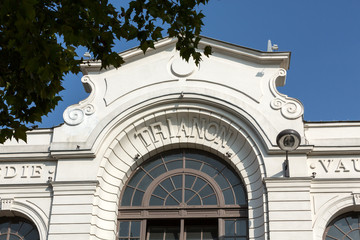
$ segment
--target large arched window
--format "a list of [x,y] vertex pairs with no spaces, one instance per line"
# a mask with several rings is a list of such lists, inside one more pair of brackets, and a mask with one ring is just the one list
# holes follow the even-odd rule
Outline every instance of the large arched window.
[[0,240],[38,240],[40,239],[38,231],[34,224],[27,220],[19,217],[0,217]]
[[164,240],[183,240],[187,239],[208,240],[212,239],[243,240],[247,239],[247,199],[243,183],[237,174],[223,160],[216,156],[199,150],[172,150],[156,156],[145,162],[135,170],[124,187],[122,192],[119,210],[119,239]]
[[360,213],[356,213],[352,212],[354,213],[348,213],[340,216],[332,221],[328,226],[325,232],[323,239],[326,240],[351,240],[360,239]]

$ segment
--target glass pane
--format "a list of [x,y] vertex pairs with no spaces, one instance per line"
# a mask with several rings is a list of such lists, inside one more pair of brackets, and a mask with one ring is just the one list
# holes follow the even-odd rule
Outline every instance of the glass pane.
[[138,186],[138,188],[144,191],[146,191],[146,190],[149,185],[153,180],[150,176],[146,175],[145,175],[141,181]]
[[360,230],[359,229],[354,231],[353,231],[348,234],[349,239],[360,239]]
[[169,240],[178,240],[179,238],[179,228],[175,227],[170,227],[172,228],[167,228],[166,231],[166,236],[165,236],[166,238],[164,239]]
[[187,205],[201,205],[201,201],[199,196],[195,195],[191,200],[188,201],[190,202],[187,202]]
[[150,172],[150,174],[154,179],[162,174],[166,172],[165,166],[164,165],[160,165],[160,166],[154,169]]
[[20,222],[12,222],[11,227],[11,232],[13,233],[17,233],[22,224],[22,222],[18,221]]
[[165,180],[160,183],[160,185],[164,187],[168,192],[172,192],[174,190],[174,186],[171,180],[169,179],[171,178],[169,178]]
[[121,205],[124,206],[129,206],[131,205],[131,201],[132,195],[134,191],[134,189],[129,187],[126,187],[124,194],[122,198],[122,200]]
[[215,194],[213,195],[202,199],[203,203],[203,205],[217,205],[217,200]]
[[164,199],[161,199],[155,196],[151,196],[149,204],[151,206],[163,206],[164,204]]
[[234,196],[231,188],[228,189],[223,191],[224,198],[225,200],[225,204],[232,204],[236,203],[234,201]]
[[236,222],[236,235],[241,236],[246,236],[247,234],[247,220],[245,219],[237,219]]
[[225,235],[228,236],[235,236],[235,220],[225,220]]
[[204,164],[201,170],[203,172],[207,174],[212,177],[214,177],[218,172],[217,170],[210,166],[206,164]]
[[201,240],[201,228],[197,227],[187,227],[186,232],[186,239],[189,240]]
[[178,189],[182,188],[182,175],[179,175],[172,177],[173,182],[175,185],[176,189]]
[[171,193],[174,198],[179,202],[182,202],[182,190],[180,189],[181,190],[177,190]]
[[212,227],[208,227],[203,229],[203,240],[213,240],[217,239],[217,234],[218,236],[217,229],[217,228]]
[[119,230],[119,236],[122,237],[128,237],[129,235],[129,225],[130,225],[129,221],[120,221]]
[[132,204],[132,206],[141,206],[144,193],[138,190],[137,189],[134,195],[134,198]]
[[346,233],[350,231],[351,230],[348,224],[345,219],[346,218],[343,218],[339,220],[335,223],[337,227],[341,229],[342,231]]
[[330,228],[327,234],[327,236],[329,236],[341,239],[344,234],[339,230],[335,227],[334,226]]
[[156,166],[162,164],[162,160],[163,159],[159,158],[158,159],[150,161],[147,161],[143,166],[144,169],[148,172]]
[[131,179],[128,184],[130,186],[136,187],[139,182],[141,179],[145,174],[145,173],[143,170],[139,170]]
[[183,167],[183,163],[182,160],[177,160],[179,161],[173,161],[166,163],[166,165],[169,171],[176,169],[179,169]]
[[8,222],[4,222],[6,223],[1,223],[0,226],[0,233],[7,233],[9,224]]
[[201,162],[190,160],[186,160],[185,165],[185,167],[191,169],[200,170],[200,168],[202,164]]
[[192,191],[190,190],[189,190],[185,190],[185,202],[186,202],[196,194]]
[[214,193],[213,189],[209,186],[211,185],[208,185],[204,187],[199,193],[201,197],[205,197],[209,195]]
[[225,168],[226,165],[218,160],[210,157],[209,157],[204,161],[213,167],[214,168],[220,171],[224,168]]
[[28,240],[37,240],[39,239],[39,235],[37,230],[35,229],[33,229],[29,234],[25,236],[25,239]]
[[19,234],[22,236],[26,236],[33,228],[33,226],[31,224],[24,222],[20,229],[19,230]]
[[151,227],[153,228],[150,228],[149,235],[149,240],[163,240],[163,237],[165,233],[164,232],[164,228],[155,227]]
[[209,226],[202,226],[190,225],[186,226],[186,239],[189,240],[213,240],[217,239],[217,226],[210,226],[213,224],[209,223],[211,225]]
[[164,240],[162,239],[169,240],[179,240],[179,236],[180,230],[178,226],[170,226],[168,227],[150,227],[149,230],[149,240]]
[[240,183],[241,183],[241,182],[240,178],[236,175],[234,173],[231,169],[227,168],[225,168],[222,172],[225,177],[226,175],[226,177],[229,181],[231,185],[236,185]]
[[132,221],[131,224],[131,229],[130,236],[133,237],[139,237],[140,235],[140,230],[141,222],[139,221]]
[[236,199],[236,203],[240,205],[247,205],[247,203],[243,187],[240,183],[239,185],[238,185],[233,188],[235,193]]
[[7,240],[7,235],[6,234],[4,235],[0,235],[0,240]]
[[206,184],[207,184],[205,181],[199,178],[197,178],[195,183],[193,187],[193,190],[198,191]]
[[186,175],[185,178],[185,187],[187,188],[191,188],[194,183],[195,179],[195,176],[190,175]]
[[154,191],[153,194],[163,198],[165,198],[168,194],[161,186],[157,186]]
[[[9,240],[20,240],[21,238],[14,234],[10,234]],[[28,238],[26,238],[30,240],[32,239]]]
[[182,155],[184,154],[181,153],[176,153],[172,154],[163,156],[165,162],[169,162],[167,161],[178,159],[182,159]]
[[349,224],[350,225],[352,229],[356,229],[360,227],[359,226],[358,217],[347,217],[346,219]]
[[222,189],[226,188],[230,186],[226,179],[225,178],[222,174],[220,174],[218,175],[214,178],[216,182],[217,182],[221,189]]
[[167,199],[166,200],[165,204],[166,206],[170,206],[179,205],[179,201],[178,203],[173,197],[169,195]]

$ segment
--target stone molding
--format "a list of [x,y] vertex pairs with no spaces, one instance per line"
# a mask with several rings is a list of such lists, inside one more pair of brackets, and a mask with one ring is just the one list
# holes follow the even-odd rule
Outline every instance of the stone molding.
[[286,95],[279,92],[278,91],[276,87],[278,85],[277,82],[282,80],[277,80],[280,78],[285,78],[287,73],[285,69],[279,69],[279,70],[269,82],[269,86],[272,93],[275,98],[271,100],[270,105],[274,110],[280,110],[281,113],[285,118],[290,119],[296,119],[302,116],[304,111],[302,104],[299,100],[292,98],[291,98]]
[[91,92],[89,96],[89,97],[82,101],[81,101],[77,104],[69,106],[64,112],[63,114],[63,118],[66,124],[73,126],[77,125],[83,122],[85,117],[88,115],[92,115],[95,111],[95,107],[91,103],[95,96],[95,85],[92,81],[90,77],[91,76],[86,75],[81,78],[81,80],[84,85],[87,92]]
[[178,148],[196,148],[209,151],[220,156],[232,166],[242,178],[248,195],[249,203],[249,239],[266,239],[267,220],[265,219],[264,212],[266,205],[262,180],[265,176],[265,172],[261,154],[254,142],[246,131],[237,124],[224,117],[209,111],[190,109],[174,109],[170,111],[163,111],[151,113],[144,117],[135,121],[121,131],[105,152],[98,175],[99,186],[96,191],[94,203],[94,212],[92,226],[93,239],[112,239],[116,230],[118,205],[122,188],[133,170],[150,156],[166,150]]

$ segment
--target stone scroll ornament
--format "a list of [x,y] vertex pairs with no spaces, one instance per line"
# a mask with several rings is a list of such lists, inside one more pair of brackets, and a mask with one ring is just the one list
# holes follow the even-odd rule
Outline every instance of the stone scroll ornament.
[[279,69],[279,70],[269,82],[269,86],[272,93],[275,98],[271,100],[270,105],[272,109],[276,110],[280,110],[281,113],[285,118],[290,119],[296,119],[303,115],[304,110],[301,102],[296,99],[288,97],[288,96],[277,91],[276,84],[278,78],[285,78],[286,76],[286,70],[284,69]]
[[83,122],[86,115],[91,115],[95,112],[95,108],[91,103],[94,97],[94,89],[95,87],[89,76],[86,75],[81,78],[82,83],[87,86],[90,90],[91,92],[88,98],[76,104],[70,106],[65,110],[63,114],[63,118],[66,124],[73,126],[77,125]]

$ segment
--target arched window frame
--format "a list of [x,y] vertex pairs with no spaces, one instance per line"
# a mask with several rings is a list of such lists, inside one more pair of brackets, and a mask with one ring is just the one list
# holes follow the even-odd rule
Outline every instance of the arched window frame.
[[[323,236],[323,240],[334,240],[351,239],[346,237],[350,234],[356,234],[357,238],[355,239],[360,239],[360,212],[348,212],[337,217],[328,224],[325,231]],[[339,235],[336,235],[332,233],[332,229],[336,231]],[[345,225],[340,225],[342,221]]]
[[24,218],[20,217],[0,217],[0,240],[10,240],[8,239],[17,240],[40,240],[40,237],[39,232],[34,223]]
[[[133,172],[125,185],[121,194],[118,218],[119,222],[129,222],[126,232],[131,230],[131,225],[136,224],[141,224],[141,230],[138,237],[122,237],[119,239],[140,239],[145,240],[149,226],[148,221],[155,221],[162,218],[167,219],[179,219],[181,227],[180,239],[184,239],[184,224],[191,219],[202,219],[206,220],[217,219],[218,223],[218,232],[219,236],[225,236],[225,227],[231,223],[237,226],[240,222],[242,226],[246,225],[246,234],[238,235],[235,237],[242,240],[248,239],[248,229],[247,225],[248,211],[246,191],[241,179],[231,167],[223,160],[216,156],[199,150],[179,149],[174,154],[181,151],[183,162],[183,167],[167,171],[157,176],[146,188],[140,206],[130,206],[121,204],[125,193],[125,190],[131,180],[144,165],[156,160],[160,156],[166,155],[174,151],[169,151],[155,156],[146,161]],[[183,204],[176,206],[151,206],[150,199],[156,187],[163,181],[168,178],[180,174],[184,176],[189,175],[195,176],[203,179],[212,187],[215,193],[217,201],[217,205],[192,205],[188,206]],[[236,204],[238,200],[232,185],[228,180],[234,196],[234,204],[225,204],[225,199],[223,194],[223,190],[215,180],[204,172],[197,170],[185,167],[186,155],[187,152],[203,155],[211,158],[219,162],[223,165],[222,171],[226,168],[227,171],[231,171],[239,180],[242,186],[243,195],[242,204]],[[226,236],[229,240],[233,238],[230,236]],[[134,199],[135,193],[133,193],[132,200]],[[221,171],[217,174],[223,174]],[[236,228],[233,233],[236,234]],[[164,159],[161,161],[165,164]],[[143,180],[139,180],[138,184]]]

